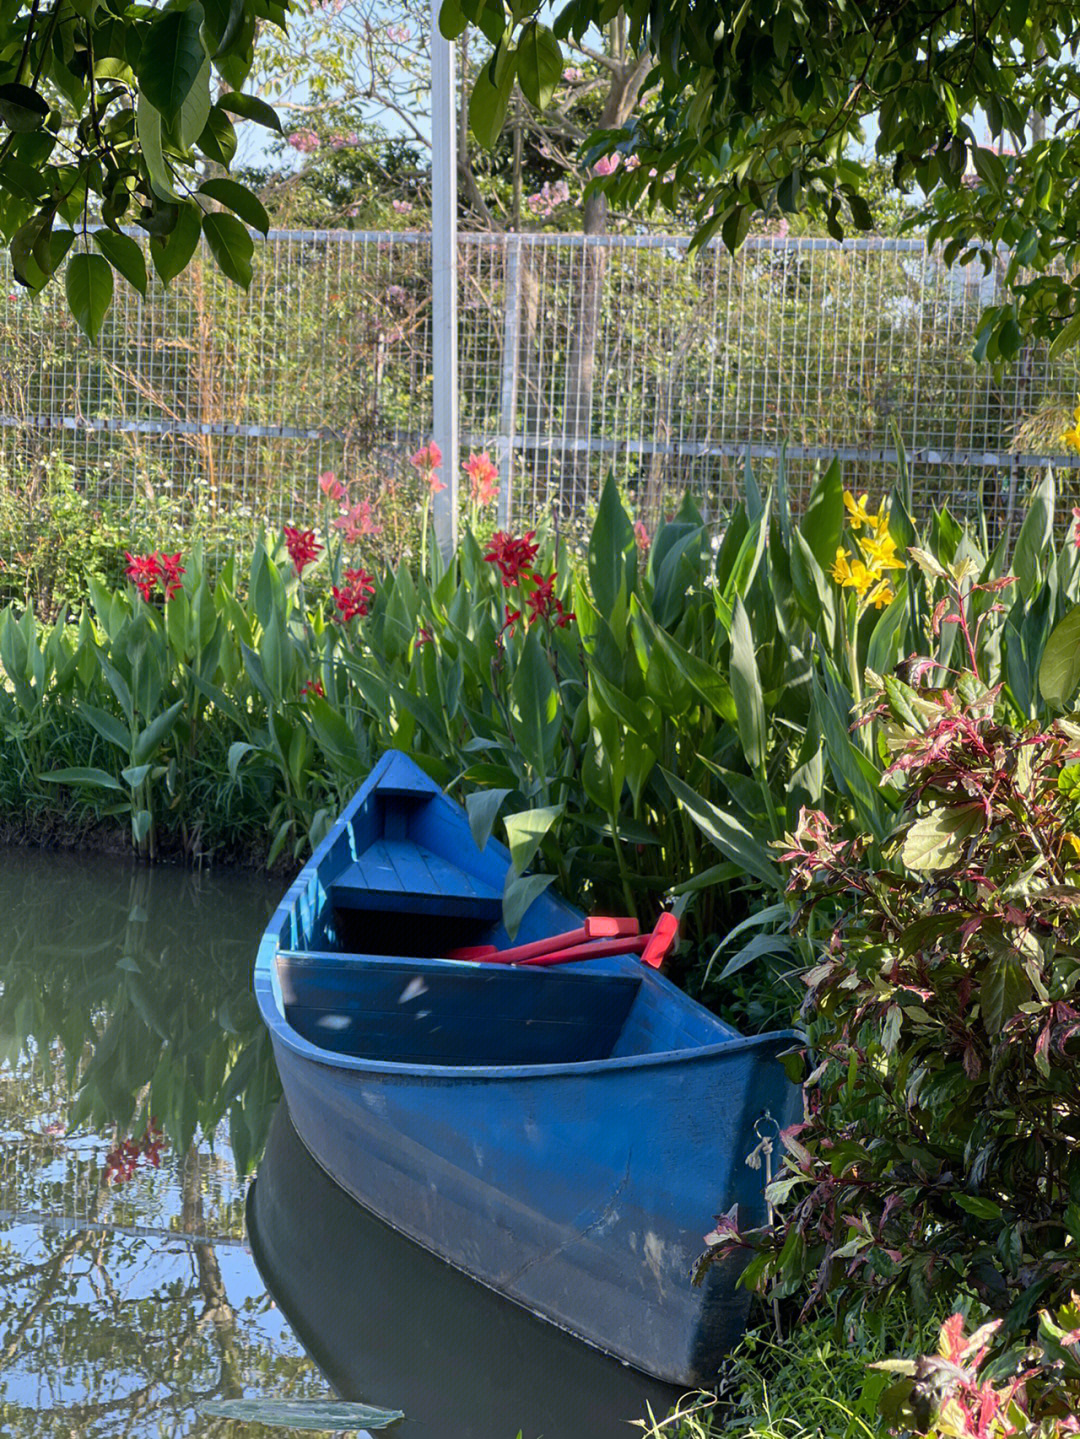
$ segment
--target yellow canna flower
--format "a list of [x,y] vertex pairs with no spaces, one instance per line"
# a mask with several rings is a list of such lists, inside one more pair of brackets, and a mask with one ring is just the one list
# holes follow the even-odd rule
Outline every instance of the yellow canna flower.
[[843,494],[843,503],[850,516],[849,523],[853,529],[858,530],[865,524],[872,528],[876,526],[877,516],[872,516],[867,512],[868,494],[861,494],[857,502],[851,491],[845,490]]
[[1080,857],[1080,838],[1073,832],[1065,831],[1063,838],[1068,841],[1077,857]]
[[868,603],[872,603],[875,608],[879,610],[891,603],[895,596],[888,579],[881,581],[870,593],[868,597]]
[[830,572],[835,582],[842,587],[848,587],[851,583],[851,571],[849,557],[847,552],[842,546],[837,549],[834,564]]
[[1061,438],[1065,446],[1080,453],[1080,415],[1078,415],[1076,424],[1065,431]]
[[861,559],[857,559],[851,564],[850,571],[851,576],[845,587],[851,587],[855,589],[861,600],[880,578],[880,572],[869,568]]
[[861,539],[860,546],[867,560],[878,570],[905,569],[905,563],[897,557],[895,541],[886,533],[885,538]]
[[875,539],[880,540],[889,535],[889,517],[888,510],[883,506],[875,518]]

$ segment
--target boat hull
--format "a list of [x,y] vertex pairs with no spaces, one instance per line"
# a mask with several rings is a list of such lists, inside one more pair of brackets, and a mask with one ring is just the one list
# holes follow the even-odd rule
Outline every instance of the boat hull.
[[344,1190],[392,1226],[489,1287],[623,1360],[674,1385],[707,1385],[745,1327],[749,1295],[736,1284],[742,1266],[737,1259],[712,1266],[700,1287],[691,1283],[691,1270],[716,1215],[738,1205],[744,1223],[764,1220],[764,1168],[746,1163],[761,1139],[798,1120],[799,1090],[788,1081],[777,1056],[792,1045],[790,1034],[731,1041],[717,1050],[539,1070],[411,1073],[403,1067],[344,1067],[317,1059],[272,1031],[279,1070],[294,1125],[313,1157]]
[[411,1439],[507,1439],[520,1432],[529,1439],[641,1439],[634,1422],[646,1418],[648,1405],[660,1417],[673,1406],[680,1392],[600,1354],[568,1334],[510,1304],[395,1231],[335,1184],[304,1150],[283,1103],[275,1115],[258,1177],[247,1193],[247,1230],[255,1261],[267,1287],[302,1344],[341,1398],[405,1411],[405,1420],[393,1431]]

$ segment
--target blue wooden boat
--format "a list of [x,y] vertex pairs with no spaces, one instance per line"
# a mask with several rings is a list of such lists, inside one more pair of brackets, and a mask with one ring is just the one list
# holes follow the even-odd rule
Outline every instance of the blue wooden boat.
[[[742,1223],[764,1222],[763,1170],[746,1164],[761,1139],[801,1117],[801,1092],[787,1078],[778,1057],[804,1041],[793,1031],[744,1038],[628,952],[543,969],[444,958],[458,946],[510,947],[500,909],[511,856],[497,841],[478,849],[463,812],[405,755],[393,751],[382,758],[285,896],[262,938],[254,989],[271,1038],[292,1121],[312,1157],[352,1196],[399,1230],[491,1288],[611,1354],[672,1384],[708,1384],[745,1326],[748,1304],[737,1257],[713,1266],[697,1288],[690,1271],[716,1215],[738,1206]],[[528,909],[515,942],[528,944],[582,925],[580,913],[547,890]]]

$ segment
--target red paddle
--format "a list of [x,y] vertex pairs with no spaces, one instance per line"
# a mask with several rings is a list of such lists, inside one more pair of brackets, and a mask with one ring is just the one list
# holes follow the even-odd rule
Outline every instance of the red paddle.
[[[586,940],[578,938],[589,930],[589,920],[584,930],[574,931],[531,944],[500,950],[491,945],[456,951],[447,957],[485,962],[517,964],[525,966],[546,966],[624,954],[640,953],[642,962],[654,968],[660,968],[678,938],[678,922],[673,914],[666,912],[660,915],[652,933],[646,936],[631,934],[625,938]],[[636,921],[620,921],[602,920],[603,924],[633,924],[636,931]]]
[[453,950],[445,957],[450,959],[515,963],[527,961],[548,953],[561,951],[593,941],[637,936],[640,932],[637,920],[631,917],[594,916],[586,919],[583,927],[526,944],[501,950],[492,945],[464,947]]

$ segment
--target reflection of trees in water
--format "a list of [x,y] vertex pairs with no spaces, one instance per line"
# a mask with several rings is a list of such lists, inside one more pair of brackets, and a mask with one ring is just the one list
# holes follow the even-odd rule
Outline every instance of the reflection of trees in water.
[[[8,921],[0,968],[0,1344],[0,1433],[13,1439],[174,1434],[239,1435],[234,1425],[194,1418],[197,1402],[245,1392],[326,1392],[282,1329],[243,1249],[243,1190],[228,1152],[209,1152],[201,1142],[228,1115],[245,1164],[257,1158],[277,1082],[250,989],[253,956],[273,898],[263,885],[14,853],[0,872],[0,909]],[[107,1183],[103,1159],[118,1135],[140,1127],[152,1111],[171,1139],[157,1170],[142,1164],[127,1183]]]
[[[81,1439],[173,1432],[193,1421],[195,1407],[205,1399],[238,1397],[249,1384],[260,1392],[287,1395],[325,1392],[306,1359],[279,1347],[279,1322],[265,1318],[271,1309],[253,1275],[250,1261],[237,1241],[200,1239],[215,1223],[204,1207],[208,1156],[192,1146],[182,1160],[179,1227],[150,1234],[125,1232],[112,1218],[113,1189],[99,1182],[75,1228],[11,1229],[0,1241],[0,1431],[14,1439],[78,1435]],[[232,1436],[234,1427],[215,1420],[198,1431]]]
[[262,1147],[270,1111],[279,1091],[269,1046],[251,992],[250,975],[258,939],[272,904],[269,889],[254,880],[214,879],[167,871],[91,865],[67,859],[14,856],[0,875],[0,908],[8,918],[7,943],[0,959],[0,1054],[18,1073],[31,1060],[40,1074],[41,1094],[27,1104],[55,1104],[58,1077],[76,1098],[67,1119],[105,1132],[143,1126],[152,1112],[178,1151],[186,1150],[198,1130],[210,1135],[227,1114],[239,1168],[250,1169]]

